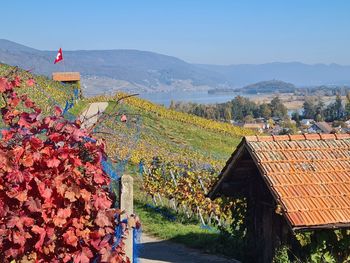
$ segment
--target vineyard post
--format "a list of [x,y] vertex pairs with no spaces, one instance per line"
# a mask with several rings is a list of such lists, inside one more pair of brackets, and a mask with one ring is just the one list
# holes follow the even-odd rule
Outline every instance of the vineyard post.
[[152,172],[151,172],[150,168],[146,169],[148,170],[148,175],[151,176],[152,176]]
[[159,199],[162,206],[164,206],[164,205],[163,201],[159,192],[157,194]]
[[155,206],[158,206],[155,196],[156,195],[152,195],[152,199]]
[[[173,182],[175,186],[176,187],[177,187],[177,183],[176,178],[172,170],[170,170],[170,174],[172,178]],[[177,211],[176,198],[174,197],[172,198],[173,202],[173,207],[175,211]]]
[[177,182],[174,174],[171,169],[170,172],[170,173],[173,180],[175,186],[177,186]]
[[201,176],[198,176],[197,178],[205,195],[206,195],[208,191],[207,190],[203,183],[202,178],[201,180]]
[[187,216],[187,218],[191,218],[191,214],[189,212],[190,208],[189,210],[185,204],[183,204],[183,208],[185,212],[185,213]]
[[[129,175],[126,174],[121,177],[120,207],[121,211],[125,211],[126,212],[121,215],[121,220],[127,219],[127,217],[133,214],[133,178]],[[125,252],[128,257],[129,257],[131,263],[132,261],[133,263],[133,231],[134,231],[132,227],[128,227],[129,232],[126,238],[125,243]]]
[[200,208],[197,206],[198,213],[201,221],[202,223],[202,225],[206,226],[206,224],[202,215]]
[[177,212],[176,200],[174,196],[171,200],[170,200],[173,206],[173,209]]

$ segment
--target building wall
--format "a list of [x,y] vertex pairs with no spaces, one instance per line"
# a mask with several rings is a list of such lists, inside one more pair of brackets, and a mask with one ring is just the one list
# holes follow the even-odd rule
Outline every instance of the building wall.
[[247,200],[248,202],[248,215],[247,222],[249,248],[252,249],[254,255],[250,261],[260,263],[268,263],[272,262],[275,251],[281,244],[289,244],[293,237],[292,233],[284,217],[281,215],[275,212],[277,205],[265,183],[259,174],[256,174],[249,187]]

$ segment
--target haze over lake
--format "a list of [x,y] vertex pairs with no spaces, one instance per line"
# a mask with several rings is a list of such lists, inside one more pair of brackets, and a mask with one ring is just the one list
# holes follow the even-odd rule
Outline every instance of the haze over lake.
[[[248,94],[239,92],[233,93],[222,93],[210,94],[206,91],[175,91],[173,92],[164,92],[144,93],[140,93],[139,97],[167,107],[169,107],[172,100],[176,102],[191,102],[201,104],[209,104],[222,103],[230,101],[235,98],[233,97],[240,96],[247,97],[254,100],[256,99],[258,100],[262,98],[262,96],[272,96],[272,94]],[[288,115],[291,116],[297,110],[301,115],[304,109],[298,107],[297,109],[288,109]]]
[[210,94],[206,91],[173,91],[171,92],[164,92],[144,93],[140,93],[140,97],[151,101],[158,104],[161,104],[167,107],[171,104],[171,100],[178,101],[190,102],[202,104],[208,104],[221,103],[226,102],[231,100],[236,96],[240,95],[251,98],[255,96],[260,96],[258,95],[245,94],[237,93],[224,93]]

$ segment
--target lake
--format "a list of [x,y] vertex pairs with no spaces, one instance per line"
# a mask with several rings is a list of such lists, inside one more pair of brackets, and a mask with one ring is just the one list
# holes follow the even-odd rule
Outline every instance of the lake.
[[140,97],[151,101],[158,104],[162,104],[167,107],[170,105],[171,100],[177,101],[194,102],[194,103],[207,104],[221,103],[226,102],[231,100],[236,96],[240,95],[251,98],[255,96],[260,96],[253,94],[255,95],[246,94],[242,95],[241,93],[226,93],[210,94],[206,91],[174,91],[172,92],[164,92],[144,93],[140,93]]
[[[243,94],[238,92],[236,93],[224,93],[210,94],[206,91],[174,91],[172,92],[165,92],[143,93],[138,94],[140,97],[153,102],[159,104],[169,107],[171,100],[178,101],[190,102],[202,104],[207,104],[222,103],[227,102],[231,100],[235,97],[239,95],[250,98],[258,98],[269,94]],[[297,110],[295,109],[288,109],[288,115],[290,115]],[[303,110],[302,109],[298,109],[299,114],[302,114]]]

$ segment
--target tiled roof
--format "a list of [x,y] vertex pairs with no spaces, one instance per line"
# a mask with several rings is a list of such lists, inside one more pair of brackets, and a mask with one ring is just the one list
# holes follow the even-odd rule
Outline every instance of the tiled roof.
[[321,131],[325,133],[329,133],[334,129],[326,122],[317,122],[313,125],[315,125],[321,130],[323,130]]
[[274,197],[284,210],[284,214],[293,228],[328,227],[340,227],[350,224],[350,134],[307,134],[301,135],[261,136],[247,136],[242,146],[247,148],[270,189]]

